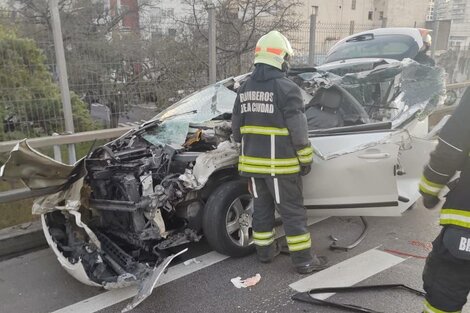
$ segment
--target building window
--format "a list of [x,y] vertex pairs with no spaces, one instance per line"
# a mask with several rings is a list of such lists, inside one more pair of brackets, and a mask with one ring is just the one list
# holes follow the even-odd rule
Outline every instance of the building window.
[[369,20],[373,20],[373,11],[369,11],[368,14],[368,18]]
[[352,0],[351,8],[352,10],[356,10],[356,0]]
[[381,11],[379,13],[379,20],[383,20],[384,18],[384,13],[385,12]]

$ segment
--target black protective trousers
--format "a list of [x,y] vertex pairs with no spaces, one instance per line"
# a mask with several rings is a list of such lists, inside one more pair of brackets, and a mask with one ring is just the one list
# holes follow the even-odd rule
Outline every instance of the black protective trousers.
[[[310,234],[307,228],[307,218],[305,208],[303,204],[302,185],[302,180],[299,174],[283,177],[251,178],[252,193],[254,197],[253,230],[256,233],[266,233],[273,232],[275,224],[275,208],[277,207],[279,213],[282,219],[292,262],[296,266],[301,266],[309,264],[313,261],[311,246]],[[275,249],[274,244],[263,246],[256,245],[258,256],[262,260],[270,257]]]
[[427,258],[423,274],[423,287],[426,293],[426,301],[423,312],[430,313],[439,312],[460,312],[467,301],[467,297],[470,290],[470,260],[466,260],[455,256],[444,243],[443,238],[445,233],[448,228],[444,227],[439,235],[433,242],[433,249]]

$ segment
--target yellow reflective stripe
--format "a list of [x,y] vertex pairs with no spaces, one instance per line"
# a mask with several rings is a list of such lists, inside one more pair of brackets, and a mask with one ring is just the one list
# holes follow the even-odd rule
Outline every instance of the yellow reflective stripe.
[[299,251],[306,250],[311,248],[311,241],[310,239],[306,242],[299,243],[293,244],[288,244],[289,251],[294,252]]
[[309,232],[305,234],[293,236],[286,236],[286,239],[288,244],[293,243],[293,244],[307,241],[308,239],[309,241],[311,237]]
[[240,129],[241,134],[248,134],[267,135],[289,136],[289,132],[287,128],[266,127],[262,126],[241,126]]
[[241,171],[249,173],[262,174],[294,174],[299,172],[300,170],[300,166],[279,167],[275,167],[269,168],[271,167],[255,166],[251,165],[239,164],[238,168],[240,172]]
[[313,154],[314,151],[312,147],[310,146],[307,147],[297,151],[297,155],[302,156],[308,156],[312,154]]
[[274,238],[269,238],[271,239],[254,239],[253,242],[255,245],[262,246],[267,246],[271,245],[274,241]]
[[423,175],[421,178],[421,182],[431,187],[442,189],[444,186],[444,184],[441,184],[435,183],[429,180]]
[[424,193],[427,194],[434,196],[437,196],[441,190],[444,186],[445,185],[441,184],[434,183],[430,181],[423,176],[422,175],[419,185],[419,190]]
[[300,157],[298,158],[301,163],[311,163],[313,160],[313,155],[306,157],[302,156],[298,156]]
[[300,161],[296,158],[279,158],[275,159],[265,158],[252,157],[244,156],[240,156],[239,158],[239,162],[241,163],[245,163],[248,165],[258,165],[273,166],[271,165],[277,166],[275,165],[281,166],[298,165]]
[[468,217],[470,218],[470,211],[466,211],[462,210],[448,208],[444,208],[441,210],[441,214],[450,214],[463,216]]
[[431,190],[430,190],[424,186],[420,183],[419,186],[419,190],[424,193],[432,196],[437,196],[439,194],[440,190],[439,191]]
[[253,231],[253,238],[256,239],[268,239],[274,237],[275,233],[274,229],[273,231],[269,232],[257,232]]
[[461,210],[449,209],[442,209],[441,211],[440,220],[440,224],[443,225],[454,225],[466,228],[470,228],[470,212]]
[[427,313],[459,313],[462,311],[446,311],[440,310],[434,307],[426,300],[424,302],[424,312]]

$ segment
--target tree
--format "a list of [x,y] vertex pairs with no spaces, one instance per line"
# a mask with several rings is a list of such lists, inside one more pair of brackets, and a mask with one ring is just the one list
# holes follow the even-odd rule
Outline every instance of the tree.
[[[130,105],[140,102],[140,98],[145,96],[135,91],[135,86],[142,78],[141,66],[144,59],[143,52],[147,50],[141,45],[145,42],[140,40],[138,27],[124,32],[122,23],[126,18],[134,16],[147,5],[145,1],[132,1],[137,6],[119,10],[115,7],[105,7],[101,1],[77,0],[68,1],[60,0],[59,5],[70,88],[89,103],[97,102],[107,105],[111,112],[111,127],[117,127],[120,115],[128,109]],[[15,0],[21,4],[16,18],[19,23],[18,31],[34,38],[43,48],[50,63],[54,63],[54,48],[52,44],[50,18],[47,1],[39,0]]]
[[[0,76],[0,115],[4,124],[0,132],[3,139],[16,137],[50,135],[54,132],[63,132],[64,128],[62,108],[58,86],[53,81],[50,73],[45,64],[45,57],[32,40],[17,37],[13,31],[0,27],[0,53],[1,57]],[[77,130],[88,130],[94,127],[86,106],[74,93],[71,98],[75,122]]]
[[[259,37],[272,30],[276,30],[287,33],[298,29],[300,25],[297,17],[296,10],[302,3],[298,0],[215,0],[217,28],[217,59],[219,70],[219,74],[224,77],[231,75],[238,75],[245,71],[252,63],[253,53],[257,41]],[[207,9],[208,1],[204,0],[183,0],[191,9],[191,15],[189,19],[180,22],[194,27],[203,38],[207,41]]]
[[[105,7],[101,1],[77,0],[59,0],[63,30],[63,36],[70,88],[89,104],[96,102],[109,106],[111,113],[111,127],[117,127],[120,115],[134,105],[153,102],[157,109],[163,108],[186,94],[207,84],[208,70],[208,45],[206,0],[184,0],[190,9],[190,15],[186,18],[172,22],[177,23],[176,34],[141,38],[140,29],[123,29],[122,25],[130,15],[146,11],[148,5],[145,1],[129,0],[122,0],[121,3],[136,2],[138,6],[119,11],[112,7]],[[262,35],[274,29],[284,32],[295,30],[300,25],[294,13],[301,0],[217,0],[216,4],[217,26],[217,54],[219,78],[240,74],[248,71],[252,63],[253,53],[257,39]],[[55,63],[47,3],[43,0],[13,0],[22,4],[16,16],[18,32],[34,39],[43,50],[50,64]],[[48,70],[56,72],[52,65]]]

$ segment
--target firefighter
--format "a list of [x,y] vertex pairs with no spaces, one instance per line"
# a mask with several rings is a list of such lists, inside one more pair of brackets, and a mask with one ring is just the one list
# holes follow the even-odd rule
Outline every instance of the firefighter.
[[253,239],[259,260],[264,263],[271,262],[280,251],[279,245],[275,238],[275,207],[277,207],[282,218],[285,231],[287,244],[291,258],[297,272],[304,274],[325,268],[327,263],[326,258],[312,255],[311,248],[311,238],[306,223],[307,218],[303,202],[301,175],[307,175],[310,171],[314,152],[308,139],[307,124],[300,88],[286,77],[289,57],[294,53],[289,42],[279,31],[272,31],[258,39],[255,51],[255,69],[246,82],[239,88],[232,115],[232,128],[234,140],[241,143],[241,153],[238,166],[241,175],[249,178],[254,199],[253,228]]
[[[441,131],[437,147],[431,154],[430,162],[425,168],[419,187],[423,200],[424,206],[429,209],[436,207],[440,201],[438,196],[444,186],[448,183],[450,190],[440,213],[440,223],[443,227],[440,233],[433,243],[433,248],[427,259],[423,273],[424,290],[426,291],[426,299],[423,312],[432,313],[460,312],[465,304],[470,290],[470,193],[468,189],[470,185],[470,122],[470,88],[467,88],[457,109]],[[457,171],[461,171],[460,179],[456,180],[451,180]]]
[[423,38],[423,46],[420,50],[416,56],[414,60],[419,63],[422,64],[430,66],[434,66],[436,65],[435,61],[432,57],[428,55],[428,51],[430,50],[432,43],[432,38],[430,34],[426,34]]

